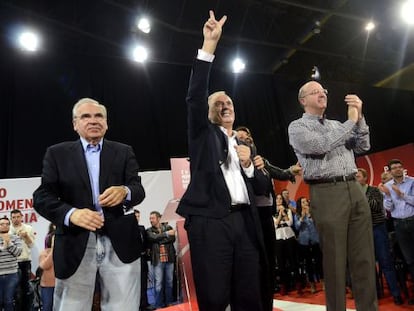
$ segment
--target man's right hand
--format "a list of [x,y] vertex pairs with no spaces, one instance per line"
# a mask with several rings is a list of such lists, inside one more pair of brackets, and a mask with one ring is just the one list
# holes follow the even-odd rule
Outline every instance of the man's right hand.
[[71,214],[70,218],[70,222],[73,224],[91,231],[95,231],[103,227],[104,221],[102,216],[99,212],[95,211],[93,211],[87,208],[82,208],[84,209],[75,209],[75,211]]

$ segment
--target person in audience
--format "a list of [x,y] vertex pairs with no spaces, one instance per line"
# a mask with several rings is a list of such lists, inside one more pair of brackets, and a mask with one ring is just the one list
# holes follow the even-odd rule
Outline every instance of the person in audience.
[[327,90],[319,83],[315,81],[306,82],[299,90],[298,95],[299,104],[305,109],[302,117],[290,123],[288,129],[289,141],[294,150],[303,171],[304,181],[309,184],[310,198],[312,205],[312,216],[316,223],[322,248],[326,303],[328,311],[341,311],[346,309],[345,285],[346,281],[346,264],[348,259],[350,272],[352,276],[353,292],[357,309],[365,311],[378,311],[375,276],[375,264],[372,225],[370,210],[367,200],[355,179],[356,167],[354,153],[360,153],[368,151],[370,147],[369,130],[362,112],[362,101],[356,94],[345,95],[344,102],[347,107],[348,119],[343,123],[325,118],[325,111],[327,107]]
[[188,139],[190,162],[191,180],[179,204],[176,212],[186,218],[185,227],[187,231],[191,252],[191,259],[199,311],[224,311],[230,303],[232,310],[249,310],[262,311],[261,269],[268,269],[257,211],[255,207],[253,185],[256,192],[267,191],[267,179],[262,180],[251,159],[251,148],[243,144],[238,145],[233,127],[235,117],[233,101],[224,91],[215,92],[208,97],[209,75],[214,55],[226,17],[216,20],[214,12],[210,10],[210,16],[203,26],[203,34],[204,40],[193,66],[187,95],[188,127]]
[[35,242],[35,233],[31,225],[23,223],[23,215],[21,211],[17,209],[13,209],[10,214],[12,223],[9,233],[18,235],[22,241],[22,252],[18,258],[19,274],[20,278],[18,288],[16,292],[16,307],[17,311],[31,311],[33,298],[30,287],[29,281],[31,277],[31,250]]
[[0,310],[9,311],[15,310],[14,308],[13,299],[18,283],[18,257],[21,253],[23,248],[22,246],[22,242],[19,236],[9,233],[10,221],[6,216],[0,219]]
[[40,279],[41,293],[42,311],[53,311],[53,299],[55,284],[55,276],[53,258],[53,251],[55,236],[55,231],[51,231],[47,236],[45,249],[40,253],[39,258],[39,266],[42,270],[42,273]]
[[295,224],[298,234],[297,240],[298,242],[298,256],[299,262],[302,266],[303,270],[305,270],[309,281],[312,295],[317,292],[315,282],[323,279],[322,259],[322,255],[319,243],[319,237],[314,220],[312,217],[309,200],[305,197],[300,197],[296,203],[296,213],[294,217],[296,218]]
[[[269,264],[270,272],[265,275],[262,280],[262,287],[267,289],[265,282],[269,282],[270,286],[267,291],[263,291],[263,310],[273,310],[273,295],[275,284],[275,238],[276,240],[274,222],[272,217],[275,213],[275,196],[272,179],[295,181],[295,176],[301,174],[301,168],[297,166],[292,166],[288,169],[282,169],[271,164],[259,155],[254,155],[253,160],[255,165],[268,180],[268,190],[263,194],[255,196],[255,201],[259,215],[267,258]],[[250,130],[244,126],[240,126],[236,128],[238,140],[244,143],[257,153],[256,147]]]
[[147,235],[148,245],[150,249],[150,261],[154,272],[155,292],[155,308],[157,309],[172,305],[174,301],[173,294],[173,287],[174,267],[176,256],[174,244],[176,238],[175,237],[176,231],[169,225],[160,222],[161,214],[157,211],[150,212],[150,219],[151,227],[147,229]]
[[99,290],[102,310],[128,310],[133,306],[138,308],[140,301],[140,265],[141,248],[139,231],[135,216],[128,212],[145,198],[145,192],[139,174],[139,167],[133,150],[130,146],[103,138],[108,129],[106,107],[97,101],[90,98],[82,98],[74,105],[72,111],[73,129],[79,134],[79,139],[54,145],[48,148],[44,157],[41,184],[33,194],[33,204],[36,211],[57,226],[53,251],[56,280],[54,295],[54,309],[61,311],[86,310],[92,308],[95,285]]
[[285,189],[284,188],[281,192],[283,198],[286,202],[287,206],[291,209],[293,214],[297,213],[296,212],[296,203],[295,201],[290,199],[290,194],[289,190]]
[[290,289],[290,277],[291,273],[294,273],[295,284],[299,294],[302,294],[302,286],[299,280],[299,272],[297,262],[297,243],[294,232],[292,227],[293,223],[293,215],[291,209],[289,209],[282,195],[278,194],[276,197],[276,213],[274,217],[274,221],[276,237],[275,249],[276,257],[276,263],[280,276],[280,294],[285,295]]
[[45,248],[47,248],[47,245],[50,245],[50,241],[48,241],[52,238],[51,237],[55,235],[56,230],[56,226],[52,223],[50,223],[48,229],[48,231],[45,237]]
[[136,218],[140,232],[140,236],[142,245],[141,260],[141,295],[140,306],[139,311],[145,311],[154,310],[154,307],[151,306],[148,301],[148,296],[147,292],[148,288],[148,264],[149,254],[147,233],[145,227],[142,225],[140,225],[140,211],[138,207],[134,207],[134,214]]
[[366,195],[371,211],[372,219],[375,254],[376,261],[377,261],[381,270],[384,275],[395,304],[399,305],[403,304],[400,288],[399,289],[394,263],[390,250],[390,245],[386,225],[384,212],[383,197],[379,189],[371,186],[367,184],[368,175],[366,170],[359,167],[356,176],[357,181],[361,184],[363,191]]
[[[396,238],[408,268],[412,280],[414,280],[414,249],[413,245],[414,241],[414,178],[404,174],[404,167],[402,161],[398,159],[393,159],[388,162],[388,167],[393,179],[387,182],[382,189],[384,193],[384,205],[387,210],[389,210],[394,221],[394,225]],[[413,292],[408,300],[408,304],[414,305]]]

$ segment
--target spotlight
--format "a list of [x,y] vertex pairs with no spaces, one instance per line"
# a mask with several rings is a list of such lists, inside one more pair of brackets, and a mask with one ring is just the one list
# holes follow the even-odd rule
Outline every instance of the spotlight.
[[402,5],[401,12],[401,16],[404,21],[408,24],[413,25],[414,23],[414,0],[408,0]]
[[147,18],[143,17],[142,19],[141,17],[137,23],[137,26],[141,31],[145,33],[149,33],[151,31],[151,27],[150,22]]
[[365,27],[365,30],[368,32],[373,31],[371,30],[375,29],[376,25],[371,21],[367,23]]
[[239,73],[245,70],[245,64],[243,60],[239,58],[235,58],[232,64],[233,72],[235,73]]
[[132,53],[132,58],[134,61],[142,63],[146,61],[148,57],[148,51],[144,46],[140,46],[140,45],[133,48]]
[[23,31],[18,37],[18,42],[21,49],[26,51],[33,52],[37,51],[39,46],[39,37],[35,32],[31,31]]
[[321,77],[320,74],[319,70],[317,66],[313,66],[311,77],[312,81],[313,80],[319,81]]
[[313,31],[314,34],[320,34],[321,30],[321,25],[320,21],[315,21]]

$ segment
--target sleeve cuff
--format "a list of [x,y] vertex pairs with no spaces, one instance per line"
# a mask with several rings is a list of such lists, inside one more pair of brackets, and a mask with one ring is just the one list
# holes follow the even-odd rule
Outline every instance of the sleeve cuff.
[[71,208],[73,209],[70,209],[68,213],[65,216],[64,220],[64,224],[65,226],[69,226],[70,224],[70,218],[71,214],[75,211],[75,208]]
[[243,167],[244,172],[248,178],[250,178],[254,177],[254,167],[252,161],[250,165],[250,166],[246,168]]
[[197,59],[208,62],[213,62],[215,55],[211,54],[200,49],[198,49],[197,58]]

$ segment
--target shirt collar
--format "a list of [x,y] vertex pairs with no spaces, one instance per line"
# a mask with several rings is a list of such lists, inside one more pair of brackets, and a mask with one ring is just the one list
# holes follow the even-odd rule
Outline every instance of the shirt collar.
[[[80,137],[80,138],[84,152],[86,152],[88,150],[88,146],[92,144],[88,144],[90,143],[88,142],[82,137]],[[99,152],[102,148],[103,143],[103,139],[101,139],[97,145],[98,146],[100,147],[97,147],[97,148]]]
[[313,120],[320,122],[322,124],[323,124],[326,118],[325,114],[322,116],[311,114],[305,112],[304,114],[303,112],[303,117],[304,119]]
[[397,185],[398,184],[402,184],[406,182],[406,176],[404,176],[401,182],[402,183],[398,183],[394,180],[396,179],[392,179],[391,183],[392,181],[392,184]]
[[[227,131],[223,126],[219,126],[219,127],[223,133],[227,136],[228,136]],[[237,132],[233,130],[232,131],[232,136],[228,137],[231,138],[235,138],[237,134]]]

